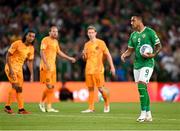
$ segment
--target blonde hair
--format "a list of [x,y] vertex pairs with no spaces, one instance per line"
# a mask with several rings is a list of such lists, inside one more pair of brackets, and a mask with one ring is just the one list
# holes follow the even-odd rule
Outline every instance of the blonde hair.
[[88,26],[87,30],[92,29],[96,32],[96,30],[95,26],[91,25],[89,26]]

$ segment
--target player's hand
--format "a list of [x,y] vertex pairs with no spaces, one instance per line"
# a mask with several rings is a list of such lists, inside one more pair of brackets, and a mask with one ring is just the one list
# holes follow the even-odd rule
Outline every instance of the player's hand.
[[155,57],[155,54],[151,53],[145,53],[141,55],[145,58],[151,58]]
[[30,77],[30,82],[31,82],[35,81],[32,79],[34,78],[32,74]]
[[32,74],[30,77],[30,82],[33,82],[34,78],[34,76]]
[[13,70],[11,69],[10,70],[9,75],[14,81],[15,79],[15,75]]
[[110,71],[113,77],[115,77],[115,68],[113,67],[111,67]]
[[70,61],[73,63],[77,62],[76,61],[76,59],[72,57],[71,56]]
[[124,53],[121,55],[121,58],[122,62],[125,62],[125,57],[126,57]]
[[83,50],[82,53],[82,58],[85,60],[87,57],[85,50]]
[[46,65],[46,69],[49,71],[50,71],[50,67],[47,63]]

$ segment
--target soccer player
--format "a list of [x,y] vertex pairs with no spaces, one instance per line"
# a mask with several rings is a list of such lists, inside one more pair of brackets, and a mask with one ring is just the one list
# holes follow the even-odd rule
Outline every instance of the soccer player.
[[107,58],[108,62],[110,66],[110,70],[113,76],[115,76],[115,70],[111,55],[104,41],[100,39],[96,38],[96,33],[97,35],[96,28],[93,26],[89,26],[87,29],[87,34],[90,40],[87,42],[85,44],[82,54],[83,59],[86,61],[85,76],[86,85],[87,85],[89,93],[89,101],[88,99],[89,108],[86,110],[82,111],[82,113],[89,113],[94,112],[94,91],[96,86],[102,95],[105,102],[104,107],[104,111],[105,113],[110,112],[109,98],[107,90],[104,87],[105,80],[104,79],[104,66],[103,61],[104,63],[104,58]]
[[33,68],[34,50],[33,43],[35,39],[35,32],[31,31],[27,31],[24,36],[22,40],[18,40],[12,43],[7,53],[6,58],[5,72],[12,86],[11,90],[9,91],[8,98],[4,111],[10,114],[13,114],[13,111],[10,106],[11,106],[12,100],[12,95],[15,91],[19,110],[18,111],[19,114],[29,114],[29,112],[24,109],[24,103],[22,94],[23,88],[22,89],[23,83],[23,65],[26,59],[27,61],[28,67],[30,71],[31,74],[30,79],[31,83],[33,80]]
[[[154,64],[154,57],[160,52],[161,46],[160,41],[154,30],[148,27],[144,26],[143,21],[141,16],[137,15],[131,17],[131,24],[134,31],[130,36],[129,40],[128,41],[128,49],[121,55],[121,59],[124,63],[125,62],[125,58],[129,56],[134,52],[135,52],[134,67],[134,78],[136,83],[137,83],[140,99],[141,109],[141,113],[137,120],[137,121],[141,122],[148,121],[152,121],[152,117],[150,109],[150,100],[149,95],[147,89],[147,83],[148,85],[150,79],[153,72]],[[147,53],[141,54],[140,51],[142,46],[146,44],[149,45],[151,48],[152,46],[153,52],[151,53]]]
[[[58,29],[56,26],[52,26],[50,29],[49,36],[46,37],[42,39],[40,50],[41,55],[40,70],[40,81],[46,84],[46,88],[43,93],[41,102],[40,102],[39,106],[41,111],[44,112],[57,112],[59,111],[53,108],[52,107],[52,101],[54,90],[54,85],[56,81],[56,65],[55,63],[57,54],[62,57],[66,59],[71,61],[73,64],[76,60],[76,59],[72,57],[70,57],[65,54],[60,50],[58,40],[57,41],[58,35]],[[45,101],[47,104],[47,110],[45,106],[45,105]]]

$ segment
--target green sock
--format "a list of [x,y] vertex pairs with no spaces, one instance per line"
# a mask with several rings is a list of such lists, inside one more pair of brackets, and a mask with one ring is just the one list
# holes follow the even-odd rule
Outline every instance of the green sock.
[[150,111],[150,99],[147,89],[146,90],[147,93],[146,94],[147,99],[146,106],[146,111]]
[[138,89],[140,97],[141,109],[142,111],[146,111],[146,110],[147,106],[146,108],[147,104],[147,90],[146,85],[142,84],[143,83],[138,83]]

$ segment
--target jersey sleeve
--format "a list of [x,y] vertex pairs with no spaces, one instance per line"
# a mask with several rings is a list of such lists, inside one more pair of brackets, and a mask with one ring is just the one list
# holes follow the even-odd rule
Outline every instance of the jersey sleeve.
[[28,55],[28,58],[26,59],[31,60],[35,59],[34,58],[34,47],[32,47],[34,46],[30,47],[30,51]]
[[47,48],[48,41],[46,40],[48,39],[44,39],[41,41],[41,45],[40,49],[43,50]]
[[83,49],[83,52],[86,54],[84,54],[86,59],[87,59],[89,55],[88,54],[88,44],[86,42]]
[[18,46],[18,42],[13,42],[8,50],[9,53],[12,54],[17,50]]
[[103,54],[108,54],[109,52],[109,51],[104,41],[102,45]]
[[60,47],[57,41],[56,48],[56,52],[59,53],[60,51]]
[[87,43],[86,42],[83,49],[86,53],[87,47]]
[[153,46],[159,44],[160,44],[160,39],[159,38],[154,30],[151,30],[150,34],[152,43],[153,43]]
[[88,47],[89,47],[88,43],[85,43],[83,50],[86,54],[87,56],[88,51]]
[[132,39],[133,34],[131,34],[129,39],[128,42],[128,47],[130,48],[134,48],[134,45]]

